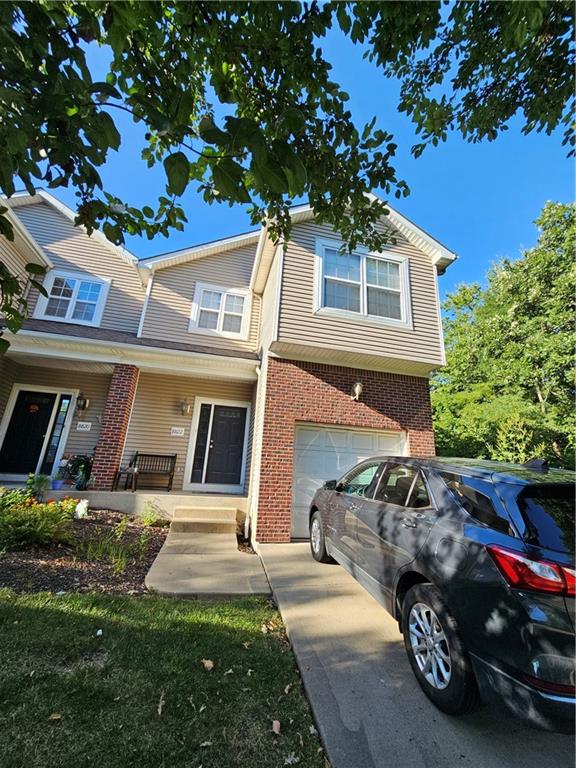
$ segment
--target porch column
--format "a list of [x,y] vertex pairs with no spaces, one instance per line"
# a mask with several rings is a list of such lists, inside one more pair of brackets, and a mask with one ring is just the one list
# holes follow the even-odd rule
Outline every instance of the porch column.
[[131,413],[136,392],[139,370],[136,366],[124,364],[116,364],[114,368],[102,417],[99,440],[95,450],[91,478],[91,484],[94,489],[101,490],[110,490],[116,473],[120,465],[125,443]]

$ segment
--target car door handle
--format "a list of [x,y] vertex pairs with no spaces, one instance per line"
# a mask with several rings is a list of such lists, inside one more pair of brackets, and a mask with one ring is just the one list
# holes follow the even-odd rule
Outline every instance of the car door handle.
[[410,528],[415,528],[417,527],[417,523],[413,519],[409,517],[406,517],[402,519],[401,523],[403,527]]

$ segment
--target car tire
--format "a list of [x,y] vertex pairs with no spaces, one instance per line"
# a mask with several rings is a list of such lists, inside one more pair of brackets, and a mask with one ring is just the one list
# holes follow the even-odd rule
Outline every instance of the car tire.
[[402,626],[406,651],[414,674],[425,694],[442,711],[451,715],[462,715],[477,709],[481,704],[478,688],[470,660],[458,630],[457,623],[447,607],[439,590],[431,584],[417,584],[407,592],[402,605]]
[[317,561],[323,563],[329,563],[334,561],[327,552],[325,544],[325,539],[320,512],[315,511],[310,518],[310,547],[313,558]]

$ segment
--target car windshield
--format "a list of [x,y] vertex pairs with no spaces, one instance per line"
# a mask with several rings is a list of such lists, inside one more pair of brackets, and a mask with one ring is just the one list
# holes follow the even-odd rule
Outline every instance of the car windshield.
[[575,496],[573,486],[566,484],[560,485],[539,485],[529,486],[519,493],[517,503],[526,523],[527,529],[525,537],[527,542],[565,553],[575,553]]

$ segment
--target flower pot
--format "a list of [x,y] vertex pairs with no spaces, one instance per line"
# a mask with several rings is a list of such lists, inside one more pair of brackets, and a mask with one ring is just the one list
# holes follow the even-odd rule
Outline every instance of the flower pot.
[[52,490],[61,490],[65,485],[65,481],[61,479],[53,479],[52,482]]

